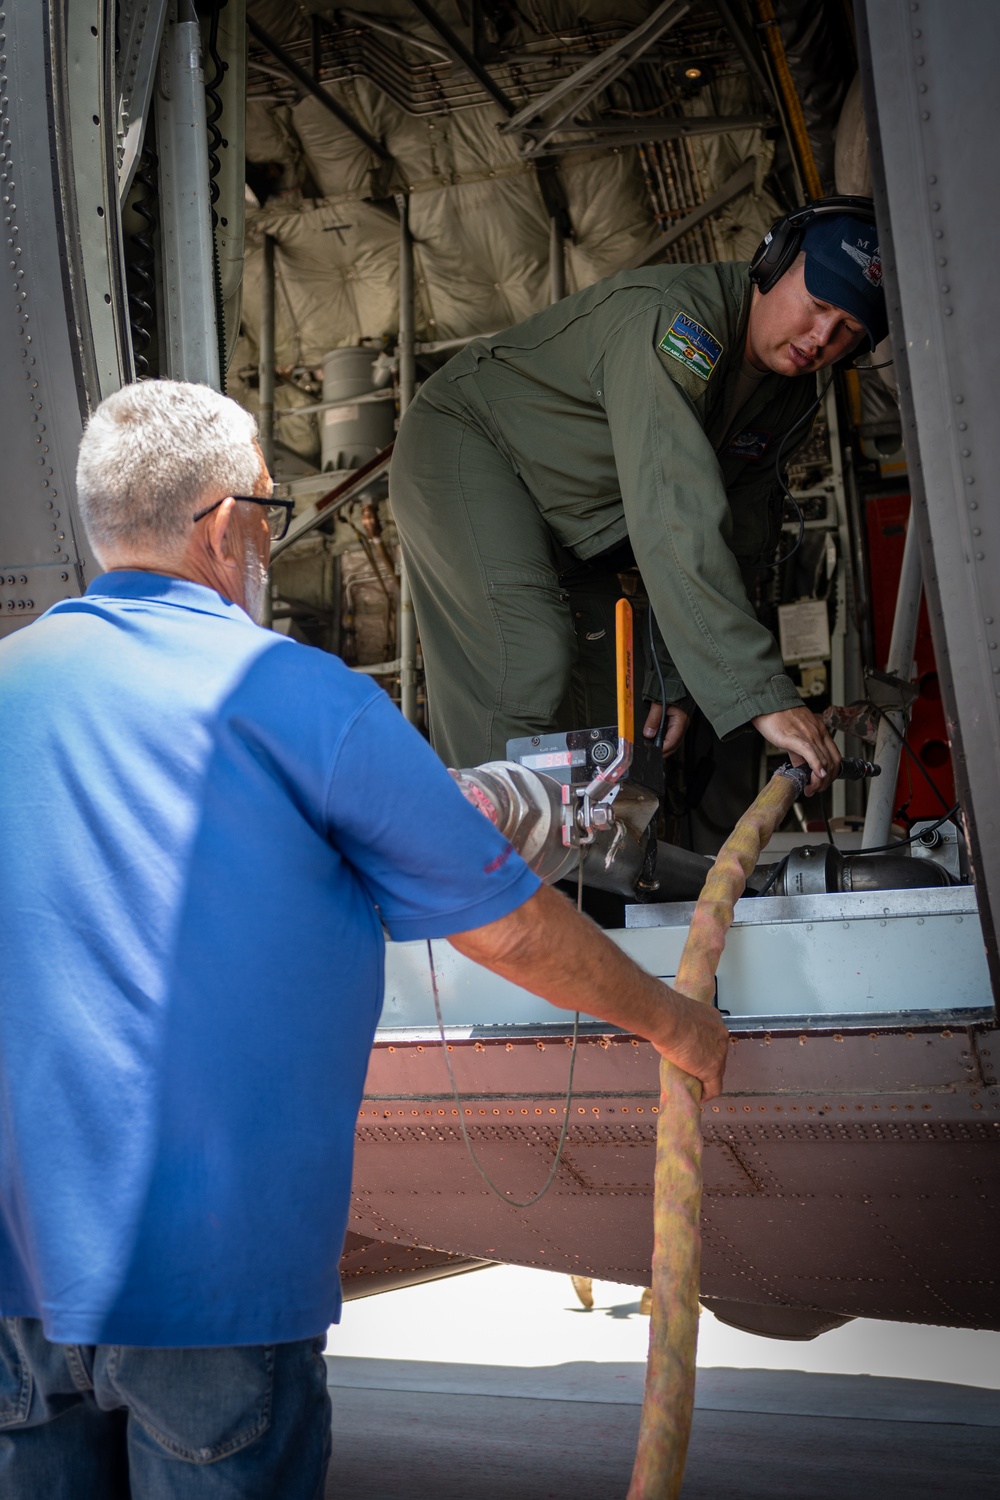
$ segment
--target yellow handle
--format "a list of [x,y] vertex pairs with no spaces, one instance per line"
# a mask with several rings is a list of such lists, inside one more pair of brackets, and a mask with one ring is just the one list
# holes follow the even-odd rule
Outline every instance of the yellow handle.
[[633,646],[633,615],[631,606],[627,599],[622,598],[617,602],[615,619],[616,637],[616,669],[617,689],[618,739],[634,744],[634,669]]

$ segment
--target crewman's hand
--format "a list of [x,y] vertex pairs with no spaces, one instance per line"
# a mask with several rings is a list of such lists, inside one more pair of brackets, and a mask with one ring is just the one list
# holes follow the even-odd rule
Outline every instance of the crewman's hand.
[[[669,757],[678,749],[690,722],[690,715],[677,705],[668,705],[666,709],[666,727],[662,744],[663,758]],[[643,730],[643,738],[654,739],[658,733],[663,715],[663,706],[658,703],[652,703]]]
[[754,726],[770,743],[788,751],[793,765],[809,764],[811,779],[805,790],[805,795],[813,796],[826,788],[840,770],[841,756],[835,743],[818,716],[804,705],[781,711],[757,716],[753,721]]

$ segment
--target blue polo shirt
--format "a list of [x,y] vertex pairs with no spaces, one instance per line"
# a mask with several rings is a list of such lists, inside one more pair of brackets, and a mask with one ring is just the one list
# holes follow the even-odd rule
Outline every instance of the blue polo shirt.
[[281,1342],[316,1335],[340,1315],[338,1263],[347,1221],[355,1121],[383,993],[383,925],[395,940],[448,935],[503,917],[532,895],[538,880],[484,818],[463,800],[441,763],[376,685],[335,658],[257,627],[240,608],[199,584],[143,572],[112,572],[0,645],[0,1314],[40,1317],[54,1341],[175,1346]]

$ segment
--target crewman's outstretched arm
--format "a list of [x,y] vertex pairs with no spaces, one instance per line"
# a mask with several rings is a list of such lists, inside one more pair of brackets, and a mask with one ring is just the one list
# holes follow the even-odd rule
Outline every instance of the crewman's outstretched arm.
[[662,1055],[702,1081],[705,1099],[720,1093],[728,1047],[728,1032],[717,1010],[678,993],[634,964],[590,919],[579,913],[563,895],[543,885],[523,904],[502,919],[448,938],[457,951],[560,1008],[582,1011],[623,1029],[647,1037]]
[[675,380],[674,361],[657,349],[657,336],[666,313],[647,312],[622,327],[604,348],[605,403],[630,541],[659,626],[679,676],[721,738],[761,715],[799,706],[803,701],[787,674],[772,633],[757,619],[731,546],[732,519],[721,469],[694,399],[676,380],[700,383],[683,369]]

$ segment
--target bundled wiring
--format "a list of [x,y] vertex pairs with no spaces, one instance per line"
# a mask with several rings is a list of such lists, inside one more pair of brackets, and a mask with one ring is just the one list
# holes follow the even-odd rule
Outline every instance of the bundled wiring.
[[806,423],[812,421],[819,410],[834,378],[832,374],[811,405],[782,437],[777,448],[774,467],[777,482],[786,500],[793,508],[798,518],[798,535],[794,544],[788,552],[778,558],[772,566],[778,568],[788,561],[801,547],[805,533],[805,518],[802,510],[789,488],[781,470],[781,457],[790,438]]

